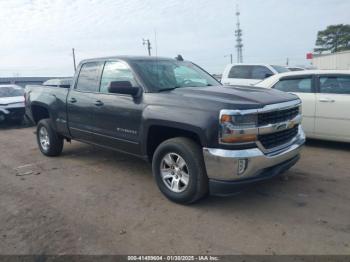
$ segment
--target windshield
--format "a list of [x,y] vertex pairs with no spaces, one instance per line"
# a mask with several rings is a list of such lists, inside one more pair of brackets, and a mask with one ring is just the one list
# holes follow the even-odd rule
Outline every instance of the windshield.
[[281,66],[275,65],[271,65],[271,67],[272,67],[279,73],[289,72],[290,70],[288,68]]
[[147,86],[153,91],[157,92],[179,88],[194,87],[217,86],[221,84],[210,75],[192,63],[172,60],[139,60],[132,63],[135,69],[144,81]]
[[23,88],[18,87],[4,86],[0,86],[0,98],[9,97],[23,96],[24,95],[24,91]]

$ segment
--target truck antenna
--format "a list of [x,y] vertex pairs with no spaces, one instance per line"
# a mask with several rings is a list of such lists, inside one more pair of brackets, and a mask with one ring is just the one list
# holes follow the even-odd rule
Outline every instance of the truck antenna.
[[73,60],[74,72],[76,72],[76,61],[75,54],[75,50],[76,49],[72,48]]

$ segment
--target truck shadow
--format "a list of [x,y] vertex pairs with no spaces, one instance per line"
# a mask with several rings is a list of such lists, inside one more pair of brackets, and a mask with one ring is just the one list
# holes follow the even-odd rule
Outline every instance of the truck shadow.
[[[148,187],[155,191],[150,194],[150,200],[154,198],[154,194],[158,198],[157,203],[159,201],[167,205],[174,205],[170,202],[158,191],[156,184],[155,186],[155,181],[152,176],[152,169],[149,163],[139,158],[94,146],[73,142],[71,146],[66,146],[61,156],[79,162],[79,165],[90,166],[96,169],[100,167],[104,170],[108,170],[118,172],[122,169],[126,180],[133,181],[139,191],[143,191],[144,187],[140,181],[148,184]],[[246,188],[236,194],[223,197],[209,196],[190,206],[192,208],[201,210],[212,209],[212,208],[220,210],[227,208],[233,212],[233,207],[244,210],[246,207],[241,203],[251,203],[249,205],[262,207],[271,203],[274,199],[279,198],[283,200],[284,197],[280,198],[281,193],[281,189],[291,192],[296,192],[293,188],[297,187],[297,184],[306,181],[300,181],[300,177],[291,170],[286,173],[291,175],[287,182],[282,176],[271,179]],[[292,205],[297,206],[297,200],[289,199]]]
[[307,146],[314,147],[322,149],[323,148],[328,149],[341,150],[346,151],[350,151],[350,143],[342,142],[327,141],[323,140],[313,139],[307,139],[306,143],[305,145]]
[[[329,181],[323,181],[321,186],[315,184],[315,179],[317,179],[317,175],[307,170],[294,167],[282,175],[259,183],[246,188],[234,195],[222,197],[209,196],[189,207],[203,211],[215,209],[219,212],[225,208],[227,214],[245,210],[248,212],[253,207],[259,210],[266,208],[266,210],[274,210],[276,201],[282,206],[289,207],[298,210],[302,209],[307,210],[308,202],[312,200],[304,192],[310,192],[311,189],[314,194],[322,196],[327,190],[323,185]],[[140,181],[148,184],[148,188],[156,190],[149,195],[149,200],[160,197],[157,201],[164,202],[169,202],[166,198],[162,196],[155,185],[150,185],[156,183],[152,177],[152,172],[151,165],[139,158],[90,145],[73,142],[72,145],[66,146],[62,154],[62,157],[79,162],[79,166],[84,166],[98,168],[112,172],[121,172],[131,180],[141,192],[145,189]],[[307,146],[317,147],[321,149],[350,150],[349,145],[338,143],[315,140],[309,140]]]
[[25,120],[20,124],[14,123],[10,121],[6,121],[0,122],[0,131],[2,130],[19,129],[31,127],[34,125],[27,120]]

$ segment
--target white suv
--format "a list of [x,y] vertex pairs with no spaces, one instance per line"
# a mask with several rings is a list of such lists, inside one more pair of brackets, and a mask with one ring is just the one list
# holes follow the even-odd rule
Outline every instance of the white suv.
[[223,73],[222,80],[221,79],[222,84],[227,85],[253,85],[263,80],[264,79],[276,74],[291,71],[285,67],[276,65],[258,64],[230,64],[226,66],[226,67]]

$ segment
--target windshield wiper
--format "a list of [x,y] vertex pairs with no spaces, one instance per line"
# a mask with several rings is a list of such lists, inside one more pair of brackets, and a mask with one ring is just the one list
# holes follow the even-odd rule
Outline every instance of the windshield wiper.
[[204,86],[176,86],[171,88],[167,88],[158,90],[158,92],[168,91],[173,90],[179,88],[195,87],[202,87],[209,86],[213,86],[212,84],[208,84]]
[[173,90],[177,88],[179,88],[179,86],[176,86],[176,87],[161,89],[159,89],[158,92],[168,91]]

